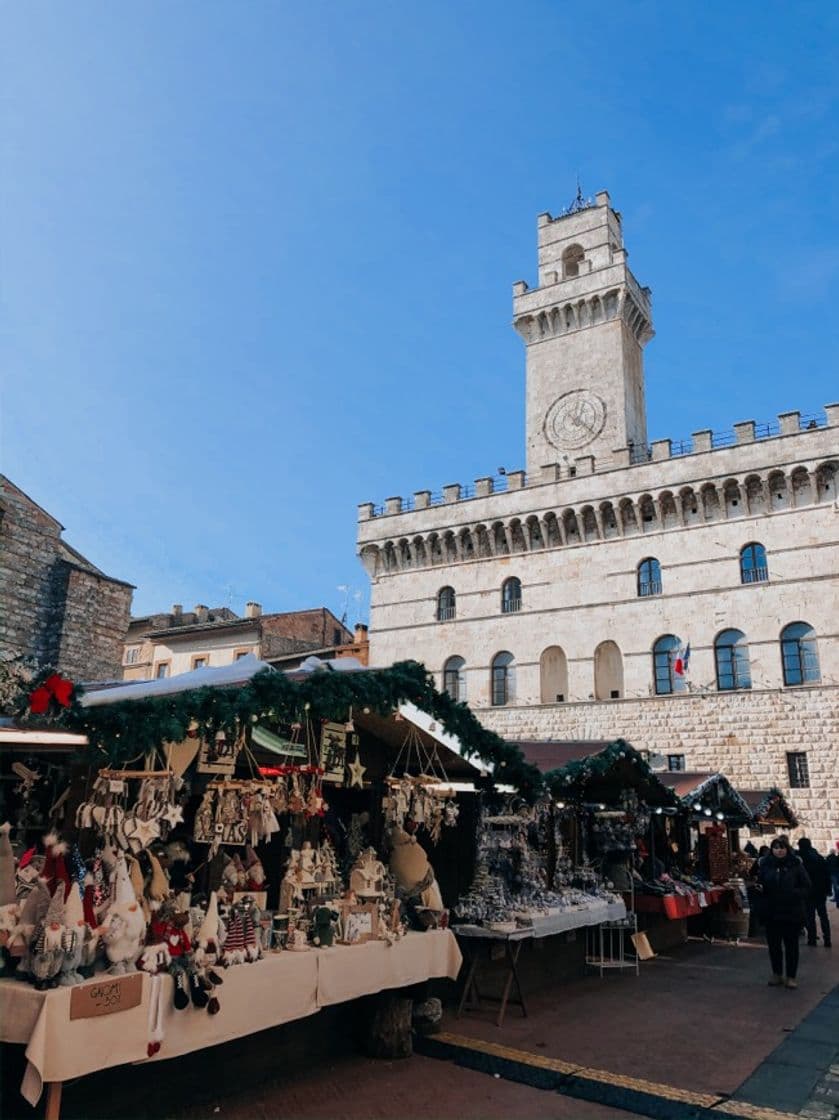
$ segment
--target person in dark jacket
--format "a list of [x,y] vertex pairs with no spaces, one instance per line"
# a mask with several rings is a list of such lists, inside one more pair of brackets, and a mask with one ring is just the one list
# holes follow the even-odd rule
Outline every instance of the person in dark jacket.
[[831,948],[831,929],[827,912],[827,897],[831,889],[831,878],[826,861],[813,847],[809,838],[801,838],[798,842],[798,852],[811,883],[811,887],[806,900],[807,945],[817,946],[816,921],[817,914],[820,922],[824,947]]
[[831,877],[833,895],[833,899],[838,909],[839,907],[839,840],[836,840],[834,849],[826,858],[827,869]]
[[[769,854],[760,861],[756,882],[756,889],[761,900],[762,917],[765,925],[772,972],[769,982],[770,986],[779,986],[785,983],[788,988],[796,988],[799,953],[799,933],[805,921],[805,903],[810,887],[810,881],[801,861],[792,851],[787,836],[778,836],[772,842]],[[784,980],[784,962],[786,967]]]

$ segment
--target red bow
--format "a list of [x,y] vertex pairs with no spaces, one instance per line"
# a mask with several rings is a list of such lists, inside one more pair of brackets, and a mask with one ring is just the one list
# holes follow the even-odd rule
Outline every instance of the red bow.
[[29,696],[29,704],[32,714],[43,714],[47,712],[52,701],[56,701],[61,708],[69,708],[74,688],[73,682],[56,674],[51,674],[42,685],[35,689]]

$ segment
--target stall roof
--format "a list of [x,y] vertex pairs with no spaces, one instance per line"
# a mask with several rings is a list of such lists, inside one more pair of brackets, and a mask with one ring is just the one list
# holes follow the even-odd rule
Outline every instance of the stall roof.
[[755,824],[760,825],[794,828],[798,826],[798,820],[786,799],[777,787],[766,790],[741,790],[740,794],[749,807]]
[[398,712],[385,716],[374,713],[353,712],[353,720],[357,727],[370,733],[385,743],[389,748],[398,753],[405,741],[409,728],[413,727],[425,750],[430,752],[435,750],[447,776],[462,778],[474,778],[486,774],[486,769],[466,759],[460,740],[444,731],[437,720],[412,704],[408,703],[400,706]]
[[634,789],[643,801],[651,805],[672,805],[676,803],[674,793],[659,780],[659,775],[651,769],[634,747],[624,741],[584,740],[562,741],[527,741],[515,741],[529,763],[534,764],[541,772],[556,771],[563,772],[570,792],[576,786],[585,790],[585,795],[593,801],[613,803],[623,789]]
[[120,685],[92,690],[83,694],[80,701],[81,707],[91,707],[138,699],[175,694],[206,687],[224,687],[245,683],[264,669],[272,669],[269,664],[250,654],[229,665],[213,668],[199,668],[186,673],[160,679],[126,682]]
[[711,799],[712,803],[705,807],[714,808],[723,813],[727,819],[747,823],[752,818],[752,811],[744,799],[722,773],[665,771],[658,773],[662,783],[671,788],[682,801],[689,803]]

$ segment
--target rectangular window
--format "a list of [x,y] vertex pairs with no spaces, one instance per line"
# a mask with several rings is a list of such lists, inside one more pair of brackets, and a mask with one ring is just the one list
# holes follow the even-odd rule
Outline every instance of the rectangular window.
[[809,788],[810,786],[808,765],[806,752],[787,752],[787,762],[790,788]]
[[334,628],[333,631],[333,644],[337,645],[341,644],[342,640],[342,633],[340,629]]
[[507,704],[508,696],[508,676],[506,667],[497,667],[492,670],[492,706],[503,706]]
[[192,668],[193,670],[207,667],[208,663],[208,655],[199,655],[197,656],[193,656],[192,661]]
[[139,663],[141,648],[138,646],[127,647],[124,654],[124,665],[133,665]]
[[155,677],[158,679],[162,679],[169,676],[170,662],[159,662],[155,669]]
[[671,772],[685,772],[685,754],[669,754],[667,757],[667,769]]
[[236,651],[235,658],[236,661],[240,660],[245,657],[249,656],[250,652],[251,651],[243,650]]

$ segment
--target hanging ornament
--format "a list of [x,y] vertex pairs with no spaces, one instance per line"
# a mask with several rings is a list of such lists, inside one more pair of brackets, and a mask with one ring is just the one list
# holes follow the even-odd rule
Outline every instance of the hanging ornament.
[[348,766],[350,774],[350,787],[363,788],[363,776],[367,769],[360,763],[360,755],[357,749],[355,761]]

